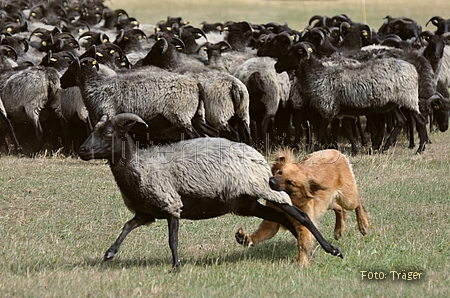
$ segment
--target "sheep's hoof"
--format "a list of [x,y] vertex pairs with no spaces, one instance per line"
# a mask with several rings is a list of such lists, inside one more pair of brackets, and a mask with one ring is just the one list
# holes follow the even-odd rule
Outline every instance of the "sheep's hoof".
[[344,258],[342,253],[340,249],[332,244],[330,244],[332,249],[331,255],[332,254],[333,256],[337,256],[341,258],[342,259]]
[[111,249],[109,249],[105,254],[103,258],[103,261],[108,261],[112,259],[113,259],[113,258],[115,255],[117,251],[115,251]]
[[253,243],[242,228],[239,228],[235,235],[236,241],[243,246],[248,247],[253,246]]
[[170,273],[179,273],[180,271],[180,262],[178,261],[171,269],[169,272]]

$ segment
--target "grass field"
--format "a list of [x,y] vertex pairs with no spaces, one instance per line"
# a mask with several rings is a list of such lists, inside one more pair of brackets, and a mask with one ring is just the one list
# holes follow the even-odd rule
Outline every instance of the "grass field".
[[200,26],[201,21],[216,22],[223,22],[228,20],[237,21],[245,20],[254,23],[260,23],[277,22],[281,24],[287,21],[291,28],[299,30],[304,28],[313,15],[325,15],[332,16],[338,14],[347,14],[353,21],[364,22],[376,29],[380,27],[387,15],[395,17],[407,16],[416,20],[427,30],[435,30],[434,26],[430,24],[426,27],[424,26],[431,17],[438,15],[446,18],[450,17],[450,3],[445,0],[420,1],[396,0],[392,1],[386,0],[332,0],[326,1],[290,0],[286,1],[276,0],[246,0],[242,1],[232,0],[215,1],[199,0],[187,0],[183,1],[177,0],[156,1],[122,0],[112,0],[105,3],[112,8],[124,8],[132,16],[142,23],[155,24],[160,20],[164,20],[169,16],[177,17],[181,16],[193,26]]
[[[181,274],[167,274],[171,264],[166,221],[159,221],[152,226],[139,228],[128,237],[114,260],[106,263],[101,261],[103,254],[118,234],[123,224],[132,216],[123,203],[108,166],[102,161],[86,162],[73,158],[19,158],[8,156],[0,158],[0,182],[2,198],[0,202],[0,265],[0,291],[3,297],[228,297],[300,297],[325,295],[335,297],[448,297],[450,293],[450,221],[450,185],[448,181],[450,170],[449,132],[432,134],[433,142],[420,157],[406,147],[407,143],[403,137],[393,149],[382,155],[361,155],[350,158],[364,202],[369,211],[371,222],[368,236],[359,235],[354,214],[349,218],[346,233],[338,242],[333,239],[334,216],[330,211],[321,222],[320,229],[326,238],[339,246],[345,255],[343,260],[325,254],[319,247],[309,269],[299,268],[295,262],[297,253],[296,241],[288,232],[282,231],[272,239],[251,249],[243,249],[234,241],[234,233],[241,226],[249,231],[255,229],[260,221],[255,218],[246,218],[230,215],[210,220],[181,222],[179,251],[182,261]],[[416,280],[402,280],[403,273],[416,273]],[[384,274],[385,280],[373,279]]]
[[[261,220],[230,215],[205,221],[181,221],[179,251],[182,262],[180,274],[168,274],[171,261],[166,221],[159,221],[153,225],[135,230],[127,238],[113,261],[102,263],[103,254],[116,238],[123,224],[133,216],[125,207],[109,168],[104,161],[84,162],[75,158],[53,157],[23,158],[0,156],[0,292],[2,297],[298,297],[450,297],[450,132],[431,134],[432,143],[420,157],[407,148],[407,140],[402,136],[396,146],[384,154],[369,155],[363,154],[350,158],[364,203],[369,212],[371,222],[368,236],[362,237],[357,230],[354,214],[349,218],[345,235],[338,241],[333,240],[334,216],[330,211],[322,221],[319,228],[326,238],[340,247],[346,257],[342,260],[325,254],[318,248],[311,266],[306,269],[296,265],[297,249],[296,240],[287,232],[281,232],[272,239],[251,249],[243,249],[234,241],[234,234],[240,226],[252,232]],[[155,23],[169,16],[181,16],[196,26],[202,21],[246,20],[257,23],[288,21],[291,27],[301,30],[313,14],[330,15],[345,13],[358,22],[365,20],[377,29],[387,14],[416,18],[423,26],[434,14],[450,18],[450,4],[446,1],[366,1],[364,10],[362,1],[173,1],[121,1],[105,2],[113,8],[124,8],[142,23]]]

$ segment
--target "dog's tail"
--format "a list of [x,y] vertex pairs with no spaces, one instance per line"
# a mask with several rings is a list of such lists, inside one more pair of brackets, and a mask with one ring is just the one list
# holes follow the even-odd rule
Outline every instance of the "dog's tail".
[[295,163],[297,162],[294,155],[294,150],[288,147],[284,147],[275,152],[274,161],[271,170],[272,170],[272,174],[274,174],[283,166],[290,163]]

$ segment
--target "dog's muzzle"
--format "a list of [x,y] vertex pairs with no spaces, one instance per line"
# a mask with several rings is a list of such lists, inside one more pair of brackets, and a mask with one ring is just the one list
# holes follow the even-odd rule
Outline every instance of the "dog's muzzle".
[[269,186],[274,190],[280,191],[281,190],[280,187],[280,183],[281,179],[273,176],[271,178],[270,176],[269,182]]

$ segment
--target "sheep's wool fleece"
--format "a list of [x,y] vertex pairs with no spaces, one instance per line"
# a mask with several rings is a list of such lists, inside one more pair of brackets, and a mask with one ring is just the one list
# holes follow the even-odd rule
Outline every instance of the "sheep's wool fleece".
[[263,156],[253,148],[245,144],[233,142],[220,138],[197,138],[191,140],[183,141],[168,145],[151,147],[147,150],[140,150],[135,161],[137,170],[141,177],[140,186],[141,190],[151,197],[152,201],[164,210],[175,216],[180,217],[183,196],[224,201],[228,201],[246,195],[273,202],[293,205],[287,193],[272,190],[269,186],[269,179],[271,175],[270,167]]

